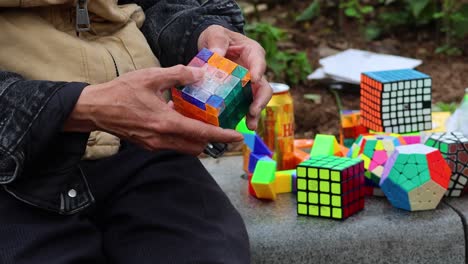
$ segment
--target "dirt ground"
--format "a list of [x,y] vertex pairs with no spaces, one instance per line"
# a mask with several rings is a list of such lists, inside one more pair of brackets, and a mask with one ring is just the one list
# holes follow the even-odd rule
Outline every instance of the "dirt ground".
[[[438,45],[435,34],[425,29],[420,31],[408,30],[399,32],[378,41],[366,42],[357,28],[360,27],[354,22],[345,20],[342,24],[341,32],[336,31],[336,20],[327,16],[322,16],[310,23],[297,24],[294,20],[294,15],[287,10],[304,10],[309,1],[299,1],[293,0],[284,5],[279,5],[264,11],[260,12],[261,20],[287,30],[290,35],[290,40],[281,44],[289,49],[301,51],[306,51],[314,70],[319,67],[318,60],[323,56],[328,56],[330,52],[344,50],[350,48],[362,49],[377,52],[410,57],[423,60],[423,64],[417,69],[433,77],[433,103],[442,102],[458,102],[463,98],[464,88],[468,86],[468,53],[465,48],[464,56],[452,57],[435,54],[434,51]],[[317,133],[332,134],[339,135],[339,118],[338,109],[334,95],[329,90],[327,84],[314,81],[307,81],[302,84],[292,86],[291,91],[295,104],[296,137],[312,138]],[[340,94],[344,109],[359,109],[359,91],[355,89],[343,89]],[[321,102],[317,103],[304,98],[304,94],[321,94]],[[255,21],[254,17],[248,15],[246,19],[250,22]]]

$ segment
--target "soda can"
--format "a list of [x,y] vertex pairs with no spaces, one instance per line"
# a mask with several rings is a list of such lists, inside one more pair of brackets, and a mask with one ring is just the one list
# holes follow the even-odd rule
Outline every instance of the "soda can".
[[259,133],[268,147],[274,152],[273,159],[277,161],[278,170],[285,170],[292,169],[289,160],[294,152],[294,110],[292,97],[289,91],[291,89],[288,85],[280,83],[270,83],[273,90],[273,95],[261,116],[259,127]]

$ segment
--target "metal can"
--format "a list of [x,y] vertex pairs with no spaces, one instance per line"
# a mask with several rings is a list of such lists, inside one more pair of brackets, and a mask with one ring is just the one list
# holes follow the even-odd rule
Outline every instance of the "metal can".
[[293,169],[289,167],[290,162],[286,161],[285,158],[294,152],[294,110],[292,97],[289,91],[290,89],[289,85],[278,83],[270,83],[273,90],[273,94],[272,98],[266,107],[260,119],[261,135],[267,146],[274,152],[273,159],[277,161],[278,170]]

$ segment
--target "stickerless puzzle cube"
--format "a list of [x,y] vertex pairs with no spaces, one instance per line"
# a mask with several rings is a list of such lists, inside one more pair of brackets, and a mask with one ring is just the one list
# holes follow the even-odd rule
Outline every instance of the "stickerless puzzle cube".
[[304,215],[338,219],[345,219],[364,208],[364,164],[362,160],[344,157],[328,156],[314,156],[309,160],[299,164],[296,171],[297,183],[297,211],[298,215]]
[[393,206],[409,211],[426,210],[435,209],[449,186],[451,171],[439,150],[422,144],[415,144],[411,145],[406,145],[397,147],[393,154],[387,162],[385,166],[380,185],[382,190]]
[[432,79],[427,75],[412,69],[405,69],[403,70],[398,70],[363,73],[361,77],[361,121],[363,125],[377,132],[404,133],[408,133],[428,130],[432,129],[431,105],[432,91]]
[[205,69],[205,74],[203,80],[197,83],[183,87],[182,89],[172,88],[172,99],[176,110],[186,116],[211,124],[225,128],[234,129],[239,122],[246,114],[253,99],[252,90],[250,82],[250,74],[247,69],[207,49],[202,49],[187,66],[198,67]]
[[447,162],[452,172],[451,180],[445,196],[460,197],[468,188],[468,140],[461,132],[453,132],[451,133],[433,133],[425,143],[425,145],[439,149]]
[[371,134],[367,135],[363,135],[358,138],[349,151],[347,156],[353,158],[359,158],[363,160],[366,171],[365,175],[367,179],[371,180],[375,186],[379,186],[380,181],[386,163],[388,159],[393,153],[396,147],[402,145],[406,144],[402,137],[397,134],[385,133],[387,134],[379,134],[375,135]]

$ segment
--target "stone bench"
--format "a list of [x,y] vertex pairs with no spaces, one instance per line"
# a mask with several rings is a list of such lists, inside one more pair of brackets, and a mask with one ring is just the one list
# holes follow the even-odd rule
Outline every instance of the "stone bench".
[[201,159],[205,166],[228,196],[244,218],[250,237],[252,253],[252,263],[357,263],[438,263],[451,264],[466,263],[466,237],[465,228],[466,222],[464,217],[468,217],[468,198],[454,199],[445,199],[435,211],[415,212],[411,213],[393,208],[385,198],[366,198],[366,209],[344,221],[297,216],[294,194],[281,194],[275,202],[260,201],[250,196],[247,191],[247,181],[241,178],[242,173],[242,157],[236,156],[217,159]]

